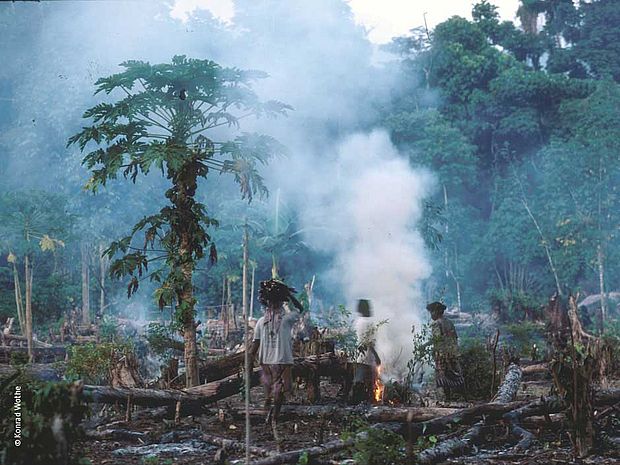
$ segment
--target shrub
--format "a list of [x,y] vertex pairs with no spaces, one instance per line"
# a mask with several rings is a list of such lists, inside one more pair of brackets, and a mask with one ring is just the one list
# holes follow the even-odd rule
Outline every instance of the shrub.
[[[88,408],[83,399],[80,384],[67,382],[40,382],[34,381],[20,374],[4,381],[0,386],[0,409],[7,414],[0,416],[0,439],[4,447],[0,455],[0,464],[25,465],[47,465],[65,462],[71,451],[72,445],[80,433],[79,424],[86,415]],[[15,444],[16,420],[15,411],[20,412],[21,443],[18,448]],[[20,410],[15,409],[15,393],[19,385],[21,395]]]
[[354,447],[354,453],[353,458],[358,465],[396,465],[404,463],[405,459],[404,446],[404,441],[401,436],[390,431],[374,428],[367,428],[365,437],[356,440]]
[[[480,341],[470,341],[467,345],[463,345],[460,349],[460,361],[463,373],[468,400],[481,400],[488,399],[491,394],[491,387],[493,376],[493,366],[492,355]],[[497,388],[497,381],[498,377],[496,374],[495,379]]]
[[543,347],[545,343],[542,332],[541,333],[542,328],[534,323],[528,322],[522,322],[505,326],[504,331],[509,337],[511,345],[515,348],[519,355],[527,357],[531,355],[533,343],[536,343],[538,347]]
[[111,368],[123,357],[133,352],[133,346],[129,343],[115,343],[109,342],[96,344],[92,343],[81,346],[72,346],[69,351],[69,359],[66,372],[69,377],[83,379],[85,383],[96,384],[104,384],[108,382]]

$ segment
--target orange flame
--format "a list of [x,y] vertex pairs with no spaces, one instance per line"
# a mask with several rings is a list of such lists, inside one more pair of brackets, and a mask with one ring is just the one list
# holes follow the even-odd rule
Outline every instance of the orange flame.
[[374,401],[377,403],[381,403],[383,399],[383,395],[385,387],[381,380],[381,366],[377,366],[376,369],[374,384]]

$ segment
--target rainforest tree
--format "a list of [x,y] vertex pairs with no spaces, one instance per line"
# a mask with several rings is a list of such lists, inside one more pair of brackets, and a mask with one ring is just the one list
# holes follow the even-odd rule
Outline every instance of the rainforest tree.
[[[128,295],[135,293],[141,280],[148,279],[160,283],[155,295],[160,308],[174,303],[176,319],[185,343],[186,383],[188,387],[198,385],[198,379],[193,276],[198,261],[207,255],[212,262],[217,261],[217,251],[208,230],[218,222],[207,214],[206,206],[195,198],[200,179],[205,179],[210,171],[232,174],[240,186],[241,197],[250,201],[255,194],[263,195],[268,192],[257,170],[257,163],[265,164],[272,156],[283,152],[282,145],[267,135],[239,133],[233,139],[222,141],[214,139],[214,129],[219,128],[218,135],[238,130],[241,120],[248,117],[284,115],[290,107],[278,101],[261,102],[252,89],[253,81],[267,77],[265,73],[223,67],[212,61],[175,56],[170,64],[151,65],[147,62],[129,61],[122,63],[123,72],[98,80],[96,93],[103,92],[117,99],[112,103],[101,103],[87,110],[83,116],[93,123],[69,139],[69,145],[77,144],[83,152],[92,147],[82,161],[93,174],[87,184],[88,189],[95,191],[120,174],[135,182],[139,175],[146,175],[154,168],[160,170],[171,185],[164,193],[168,202],[155,214],[145,217],[134,226],[129,235],[112,243],[105,252],[110,258],[117,257],[110,265],[110,273],[114,278],[129,277]],[[137,241],[139,232],[143,241]]]

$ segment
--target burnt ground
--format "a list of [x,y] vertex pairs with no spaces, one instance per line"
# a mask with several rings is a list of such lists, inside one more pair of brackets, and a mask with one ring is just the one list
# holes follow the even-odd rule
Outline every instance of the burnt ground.
[[[177,426],[170,414],[166,417],[148,415],[150,410],[135,411],[135,420],[125,422],[123,409],[106,413],[106,421],[99,426],[98,430],[116,428],[145,433],[145,437],[138,439],[86,439],[79,442],[76,452],[81,456],[89,459],[93,465],[131,464],[164,465],[209,465],[214,464],[218,447],[204,443],[200,438],[202,433],[244,442],[244,416],[236,416],[231,411],[243,408],[243,399],[239,396],[233,396],[214,405],[210,412],[199,417],[185,416]],[[529,426],[530,431],[536,434],[537,440],[532,448],[526,451],[515,450],[513,441],[509,439],[507,428],[502,426],[489,427],[486,444],[470,456],[451,460],[445,463],[468,465],[478,464],[499,465],[503,464],[526,465],[589,463],[600,465],[620,464],[620,449],[614,447],[606,437],[605,431],[598,435],[597,452],[588,458],[575,460],[571,454],[570,438],[564,423],[559,419],[551,426]],[[315,417],[280,420],[279,429],[283,450],[293,450],[312,446],[340,438],[342,434],[363,426],[364,422],[356,415],[335,417]],[[276,450],[277,446],[270,427],[265,424],[262,418],[252,417],[252,445],[265,449]],[[523,383],[516,400],[533,400],[549,393],[551,382],[532,381]],[[333,405],[338,403],[344,407],[337,396],[339,386],[323,381],[321,387],[322,399],[320,403]],[[618,433],[620,418],[617,412],[606,417],[604,425]],[[432,389],[425,398],[427,406],[441,406],[464,407],[463,403],[453,404],[437,403]],[[345,451],[328,458],[335,463],[351,463],[352,451]],[[149,445],[173,446],[171,451],[126,450],[128,448]],[[251,400],[254,407],[262,407],[262,388],[252,388]],[[290,404],[304,404],[304,391],[301,387],[292,397]],[[243,458],[243,453],[230,452],[230,463]],[[440,436],[439,440],[461,435],[468,429],[465,425],[462,430],[456,431],[450,436]],[[430,444],[427,440],[413,445],[415,452]],[[616,380],[615,387],[620,386],[620,380]]]

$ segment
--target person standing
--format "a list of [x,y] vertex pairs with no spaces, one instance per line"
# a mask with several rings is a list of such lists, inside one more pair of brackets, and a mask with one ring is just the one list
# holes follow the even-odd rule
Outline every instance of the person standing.
[[[283,403],[292,386],[293,352],[292,330],[294,325],[298,320],[304,309],[294,295],[295,290],[277,279],[260,282],[259,299],[265,310],[264,316],[257,321],[250,353],[253,359],[258,353],[258,358],[261,368],[261,381],[265,390],[265,407],[270,409],[267,419],[267,423],[272,423],[276,437],[277,433],[275,426]],[[300,311],[293,310],[286,312],[284,306],[288,301]]]
[[433,353],[435,365],[436,386],[443,389],[446,400],[449,400],[453,391],[463,390],[464,386],[464,378],[459,360],[458,345],[458,336],[454,324],[448,319],[444,317],[444,313],[446,306],[440,302],[432,302],[425,307],[430,313],[432,319],[431,326]]

